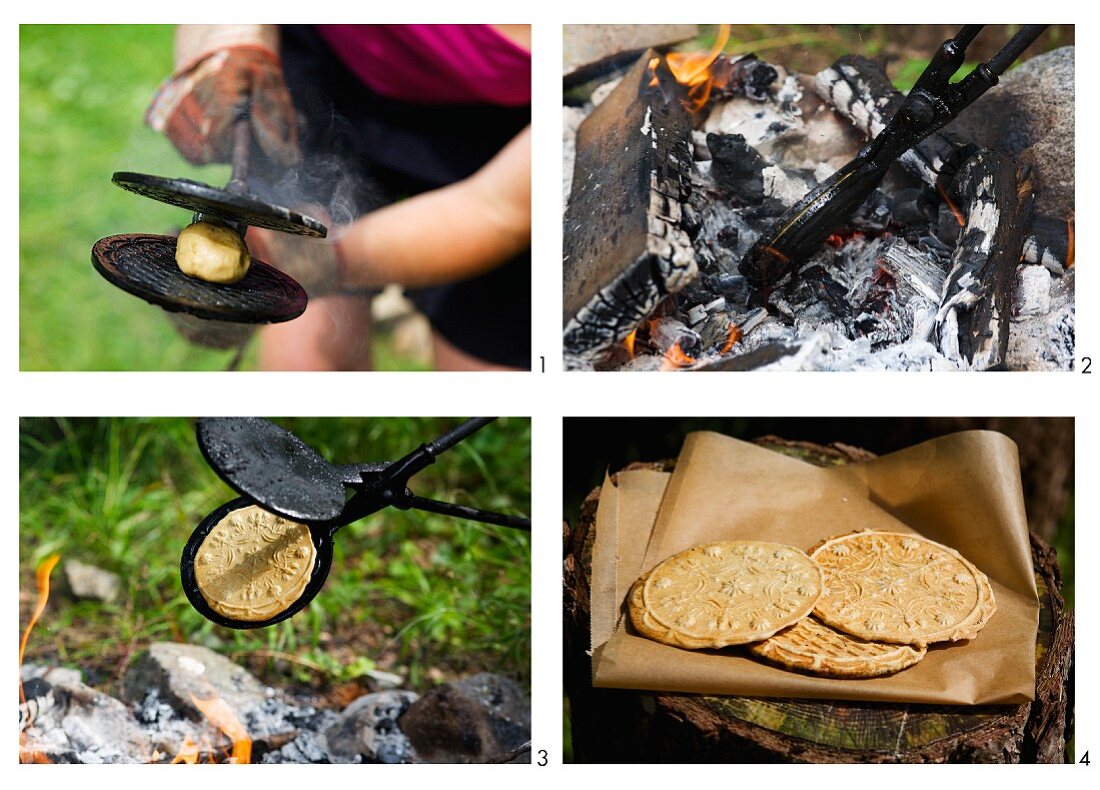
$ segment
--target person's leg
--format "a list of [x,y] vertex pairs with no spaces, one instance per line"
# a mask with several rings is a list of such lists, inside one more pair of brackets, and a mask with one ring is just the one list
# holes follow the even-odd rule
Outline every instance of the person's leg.
[[334,295],[311,300],[304,314],[293,321],[265,326],[260,332],[260,367],[265,370],[294,371],[339,371],[371,369],[371,317],[369,296],[347,295]]

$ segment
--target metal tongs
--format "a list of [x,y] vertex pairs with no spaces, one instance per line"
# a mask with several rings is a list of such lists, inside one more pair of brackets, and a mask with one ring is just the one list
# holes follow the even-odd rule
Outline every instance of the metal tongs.
[[771,288],[817,250],[827,237],[846,221],[882,181],[892,163],[901,155],[953,119],[964,109],[998,82],[1001,74],[1040,36],[1047,25],[1024,25],[999,52],[957,83],[949,82],[964,63],[966,49],[985,25],[965,25],[955,37],[944,42],[891,119],[878,135],[864,146],[854,159],[812,190],[787,211],[759,238],[742,259],[739,271],[758,288]]
[[[205,418],[198,421],[196,431],[200,451],[213,469],[228,485],[242,495],[212,512],[198,525],[185,546],[181,562],[181,575],[186,596],[199,612],[217,624],[234,628],[261,628],[286,619],[305,607],[322,587],[331,567],[333,537],[340,528],[388,507],[415,509],[529,531],[528,519],[418,496],[409,489],[409,478],[435,462],[438,456],[496,419],[474,417],[395,461],[334,465],[292,433],[263,418]],[[215,612],[203,596],[195,577],[195,561],[201,545],[213,528],[234,511],[254,505],[307,526],[317,555],[311,578],[301,595],[276,615],[261,621],[237,620]]]

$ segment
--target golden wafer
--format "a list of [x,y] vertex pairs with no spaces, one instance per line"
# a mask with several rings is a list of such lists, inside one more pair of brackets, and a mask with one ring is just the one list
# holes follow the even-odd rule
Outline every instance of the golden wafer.
[[780,632],[762,641],[749,645],[748,649],[752,654],[782,666],[818,675],[837,678],[869,678],[893,674],[918,662],[926,655],[926,649],[905,644],[893,644],[869,641],[845,634],[826,625],[812,616],[808,616]]
[[823,569],[826,591],[814,608],[814,614],[829,626],[867,640],[924,646],[930,643],[973,639],[997,609],[988,578],[955,550],[917,535],[866,530],[827,539],[810,551],[810,555]]
[[635,583],[630,592],[628,604],[632,622],[640,634],[660,642],[684,648],[718,648],[761,640],[794,623],[811,611],[823,590],[821,570],[805,553],[793,546],[757,541],[729,541],[701,545],[668,558]]

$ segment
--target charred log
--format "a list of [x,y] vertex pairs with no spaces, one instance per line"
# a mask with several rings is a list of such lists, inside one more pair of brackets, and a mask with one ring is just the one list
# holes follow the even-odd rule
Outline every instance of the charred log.
[[1007,352],[1012,290],[1024,240],[1023,231],[1031,219],[1033,196],[1029,179],[1019,180],[1016,165],[1006,158],[988,150],[983,150],[964,164],[952,182],[950,190],[966,208],[966,222],[955,250],[936,317],[937,344],[948,359],[964,361],[973,369],[984,370],[1004,367]]
[[[849,55],[841,58],[832,66],[814,76],[814,90],[823,99],[829,102],[863,134],[869,139],[880,133],[904,101],[904,97],[893,85],[880,65],[864,57]],[[912,148],[901,155],[898,162],[906,171],[920,179],[929,186],[935,188],[941,173],[966,156],[972,146],[949,132],[933,132]]]
[[708,148],[712,158],[711,172],[716,185],[725,196],[739,205],[756,205],[761,203],[765,196],[764,172],[767,164],[761,155],[752,147],[747,144],[743,134],[719,134],[709,133],[706,139]]
[[578,128],[576,158],[571,196],[564,220],[564,345],[566,354],[589,359],[628,336],[665,296],[678,290],[697,276],[697,264],[686,228],[690,226],[687,203],[690,192],[691,124],[689,113],[678,99],[680,92],[662,59],[653,74],[648,66],[657,55],[650,49],[637,62],[617,87]]

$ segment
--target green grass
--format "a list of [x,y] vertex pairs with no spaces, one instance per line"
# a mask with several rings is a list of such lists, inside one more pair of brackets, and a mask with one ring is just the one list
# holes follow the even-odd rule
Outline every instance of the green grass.
[[[144,112],[157,86],[172,70],[172,27],[128,25],[22,25],[20,29],[20,368],[26,370],[220,370],[230,362],[234,352],[204,349],[189,344],[174,332],[163,311],[108,284],[90,265],[90,250],[98,238],[123,232],[169,233],[190,221],[189,213],[121,190],[110,182],[112,172],[125,170],[225,184],[229,166],[194,167],[187,164],[166,139],[143,125]],[[415,364],[394,354],[387,339],[381,338],[376,353],[377,369],[411,369]],[[241,367],[256,368],[257,354],[253,342]]]
[[[193,424],[185,419],[32,419],[20,421],[20,563],[21,623],[26,623],[33,600],[35,565],[52,552],[114,571],[122,576],[124,591],[115,605],[76,601],[56,593],[30,641],[28,659],[80,666],[94,684],[115,685],[128,662],[153,640],[190,641],[218,649],[274,680],[292,680],[316,686],[348,681],[376,668],[404,675],[414,688],[432,680],[480,670],[502,672],[529,683],[530,619],[530,539],[526,533],[418,512],[387,510],[342,529],[335,540],[333,568],[325,587],[305,611],[277,626],[257,631],[235,631],[214,626],[191,608],[180,589],[178,564],[183,545],[200,519],[234,495],[205,464],[194,443]],[[413,480],[413,490],[422,495],[513,513],[529,513],[530,422],[503,418],[450,451]],[[396,458],[457,423],[442,419],[313,419],[277,420],[337,462]]]

